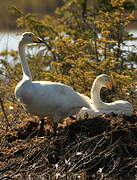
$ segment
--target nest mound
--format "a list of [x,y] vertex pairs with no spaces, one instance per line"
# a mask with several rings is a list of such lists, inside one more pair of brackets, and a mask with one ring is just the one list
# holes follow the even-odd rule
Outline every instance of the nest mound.
[[0,161],[0,179],[18,179],[33,180],[38,179],[52,180],[50,179],[69,180],[97,180],[121,177],[131,179],[128,177],[134,177],[137,173],[137,115],[135,114],[131,117],[110,115],[97,117],[96,118],[72,121],[68,119],[59,127],[56,133],[53,130],[50,125],[45,125],[40,134],[39,135],[37,130],[39,125],[37,121],[29,120],[21,124],[17,129],[13,129],[9,132],[3,135],[1,142]]

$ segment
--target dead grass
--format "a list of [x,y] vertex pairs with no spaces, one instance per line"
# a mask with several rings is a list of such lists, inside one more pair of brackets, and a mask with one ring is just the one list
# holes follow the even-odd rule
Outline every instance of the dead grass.
[[83,120],[73,121],[68,118],[60,126],[56,134],[52,131],[51,125],[46,124],[40,135],[38,137],[38,121],[35,119],[24,120],[16,129],[12,128],[6,133],[1,134],[2,140],[1,138],[0,155],[0,179],[19,179],[32,180],[39,179],[50,180],[54,179],[65,180],[86,180],[105,179],[121,177],[125,178],[134,177],[137,173],[137,114],[135,114],[131,117],[117,116],[113,115],[109,116],[103,116],[91,119],[86,118]]

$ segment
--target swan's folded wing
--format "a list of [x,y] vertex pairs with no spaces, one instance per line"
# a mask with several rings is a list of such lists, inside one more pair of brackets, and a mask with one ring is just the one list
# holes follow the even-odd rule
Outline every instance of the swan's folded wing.
[[106,111],[105,114],[107,114],[114,113],[119,115],[122,114],[129,116],[132,116],[133,112],[133,107],[131,103],[127,101],[120,100],[116,100],[118,101],[115,101],[111,103],[107,103],[103,104],[106,105],[106,107],[105,105],[106,109],[102,108],[104,109],[101,109]]
[[59,83],[36,81],[34,83],[33,81],[33,86],[35,89],[35,94],[37,94],[37,96],[37,102],[39,98],[40,99],[44,105],[45,107],[45,103],[48,106],[54,106],[54,108],[60,108],[64,109],[77,108],[86,107],[90,108],[91,107],[91,103],[89,103],[88,99],[87,101],[78,93],[72,88],[66,85]]
[[93,104],[92,100],[87,96],[82,94],[78,92],[77,92],[82,98],[83,99],[88,103]]
[[128,110],[133,111],[133,107],[131,103],[127,101],[119,100],[116,101],[112,103],[109,104],[114,104],[115,106],[119,108],[119,110]]

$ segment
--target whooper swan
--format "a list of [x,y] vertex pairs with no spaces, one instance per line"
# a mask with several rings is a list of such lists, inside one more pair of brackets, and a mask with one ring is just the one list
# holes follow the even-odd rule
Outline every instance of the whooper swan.
[[32,33],[30,32],[26,32],[24,33],[23,33],[22,37],[19,43],[18,49],[21,61],[22,70],[23,72],[23,76],[22,80],[18,83],[15,89],[15,95],[16,97],[23,105],[30,114],[38,116],[42,121],[41,122],[42,124],[44,116],[45,117],[47,117],[51,118],[53,122],[58,122],[62,119],[64,118],[78,113],[82,107],[91,108],[91,104],[87,101],[78,93],[72,88],[64,84],[59,83],[55,82],[41,81],[32,81],[32,79],[29,67],[27,62],[25,58],[25,47],[27,44],[36,43],[44,43],[43,41]]
[[95,117],[104,114],[110,114],[112,113],[120,115],[120,114],[128,116],[132,116],[133,112],[133,108],[131,103],[127,101],[119,100],[115,101],[111,103],[106,103],[101,100],[100,93],[101,88],[104,87],[111,90],[112,88],[112,82],[111,78],[107,75],[106,74],[102,74],[98,76],[97,76],[93,83],[91,90],[91,100],[89,97],[82,95],[85,100],[90,103],[92,108],[90,109],[83,107],[78,114],[78,117],[82,118],[83,117],[84,117],[86,113],[88,116],[89,117]]
[[100,95],[100,91],[102,87],[109,88],[107,89],[112,89],[112,82],[111,78],[107,75],[106,74],[102,74],[98,76],[97,77],[94,81],[91,89],[91,97],[94,108],[100,111],[100,112],[104,112],[103,111],[108,114],[112,112],[112,113],[119,114],[123,114],[129,116],[131,116],[133,113],[133,108],[131,103],[127,101],[119,100],[109,103],[106,103],[101,100]]

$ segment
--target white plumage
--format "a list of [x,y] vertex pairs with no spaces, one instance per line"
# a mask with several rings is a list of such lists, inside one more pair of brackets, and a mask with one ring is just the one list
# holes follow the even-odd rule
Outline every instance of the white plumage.
[[94,81],[91,90],[91,100],[90,98],[86,96],[81,94],[85,100],[91,104],[91,108],[90,109],[83,107],[78,114],[78,117],[82,117],[83,118],[86,113],[88,116],[89,117],[95,117],[104,114],[110,114],[112,113],[120,115],[120,114],[130,116],[132,116],[133,112],[133,107],[131,103],[127,101],[119,100],[115,101],[111,103],[106,103],[101,100],[100,93],[101,88],[104,87],[110,89],[112,89],[112,81],[109,76],[105,74],[102,74],[98,76],[97,77]]
[[42,81],[32,81],[32,79],[28,64],[25,58],[25,45],[32,43],[45,43],[41,39],[37,37],[32,33],[27,32],[23,34],[18,48],[22,66],[23,76],[22,80],[18,83],[15,89],[15,93],[16,97],[23,105],[27,110],[30,113],[37,116],[41,119],[45,117],[50,117],[54,122],[58,122],[62,119],[69,116],[77,114],[77,113],[82,114],[86,112],[89,116],[95,117],[105,113],[108,114],[112,112],[118,114],[132,115],[133,111],[133,107],[128,101],[124,101],[120,100],[110,103],[105,103],[101,101],[100,95],[100,91],[102,87],[112,88],[112,84],[111,80],[107,75],[103,74],[97,77],[94,82],[91,91],[91,99],[88,97],[73,90],[74,89],[64,84],[54,82]]
[[91,91],[91,97],[93,104],[94,108],[100,111],[100,112],[104,112],[104,113],[108,114],[112,112],[116,114],[123,114],[129,116],[131,116],[133,113],[133,107],[131,103],[127,101],[119,100],[115,101],[111,103],[106,103],[101,100],[100,95],[100,91],[102,87],[105,87],[111,89],[112,87],[112,81],[108,75],[104,74],[103,74],[101,75],[100,75],[94,80]]
[[22,79],[17,85],[15,89],[15,93],[16,97],[23,105],[27,110],[31,114],[39,116],[40,118],[49,117],[55,122],[57,122],[62,119],[69,116],[73,115],[79,112],[82,107],[84,107],[91,108],[91,104],[83,98],[83,96],[78,93],[72,88],[64,84],[54,82],[42,81],[32,81],[31,75],[28,64],[25,58],[25,46],[26,44],[35,43],[44,43],[41,39],[36,37],[33,33],[27,32],[22,35],[21,41],[19,43],[19,53],[21,60],[23,74],[23,78]]

